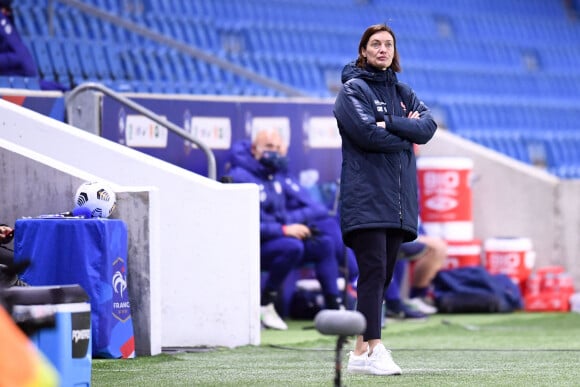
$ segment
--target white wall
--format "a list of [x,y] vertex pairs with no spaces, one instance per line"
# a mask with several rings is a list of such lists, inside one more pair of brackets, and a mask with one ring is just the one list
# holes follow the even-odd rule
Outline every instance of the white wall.
[[[127,274],[135,341],[136,354],[153,354],[161,351],[161,321],[160,276],[158,246],[159,202],[156,187],[124,187],[112,185],[117,197],[117,207],[111,217],[123,220],[127,226],[128,236],[128,244],[127,257],[130,262]],[[1,213],[1,222],[15,225],[17,218],[70,211],[73,207],[73,197],[78,186],[85,181],[105,180],[32,151],[0,138],[0,189],[4,204]]]
[[[257,186],[247,184],[221,184],[141,153],[2,100],[0,100],[0,138],[121,186],[153,186],[159,189],[159,246],[154,251],[160,263],[162,346],[235,346],[260,343],[259,307],[259,204]],[[26,179],[16,179],[13,183],[35,189],[45,189]],[[71,195],[71,186],[47,194]],[[24,199],[20,205],[27,206]]]

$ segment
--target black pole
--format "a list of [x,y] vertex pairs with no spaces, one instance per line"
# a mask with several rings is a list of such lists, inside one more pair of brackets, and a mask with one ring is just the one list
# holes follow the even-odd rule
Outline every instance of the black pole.
[[346,336],[339,336],[337,340],[335,358],[335,373],[334,386],[336,387],[340,387],[341,385],[341,372],[342,366],[341,362],[342,354],[342,348],[347,338]]

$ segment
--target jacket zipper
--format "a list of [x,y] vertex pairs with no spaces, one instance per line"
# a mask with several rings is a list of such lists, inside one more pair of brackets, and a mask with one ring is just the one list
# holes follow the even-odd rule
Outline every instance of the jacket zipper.
[[399,152],[399,167],[398,182],[399,190],[398,188],[399,214],[401,229],[403,226],[403,215],[402,196],[402,192],[401,194],[402,188],[402,181],[401,183],[402,175],[402,169],[401,152]]
[[[398,193],[399,215],[400,225],[402,229],[404,223],[403,218],[402,192],[402,169],[401,152],[399,152],[399,163],[398,186]],[[388,85],[386,88],[388,97],[391,101],[391,114],[395,116],[394,106],[394,102],[396,94],[396,90],[394,87],[389,89]],[[387,113],[388,115],[388,110]]]

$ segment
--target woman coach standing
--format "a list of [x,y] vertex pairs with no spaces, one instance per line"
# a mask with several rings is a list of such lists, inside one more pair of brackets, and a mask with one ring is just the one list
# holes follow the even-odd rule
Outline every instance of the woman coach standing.
[[417,97],[411,87],[398,82],[396,73],[401,71],[395,35],[389,27],[381,24],[371,26],[364,31],[359,44],[357,61],[345,65],[342,74],[343,86],[335,101],[334,110],[342,140],[341,202],[340,206],[341,226],[344,242],[354,250],[359,267],[357,310],[365,316],[368,324],[365,333],[357,338],[354,351],[350,353],[347,370],[351,372],[380,375],[401,375],[401,370],[381,341],[381,318],[383,294],[391,280],[398,251],[402,242],[416,239],[418,213],[416,168],[413,144],[423,144],[430,140],[435,133],[436,125],[428,109]]

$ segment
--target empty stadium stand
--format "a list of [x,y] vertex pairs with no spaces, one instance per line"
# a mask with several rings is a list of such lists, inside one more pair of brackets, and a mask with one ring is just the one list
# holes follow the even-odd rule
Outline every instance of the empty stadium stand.
[[[340,86],[340,72],[345,63],[355,58],[360,33],[370,24],[387,22],[397,34],[403,69],[399,79],[409,83],[424,100],[439,113],[440,125],[459,135],[526,163],[540,166],[563,178],[579,178],[580,172],[580,19],[574,17],[563,1],[525,0],[488,0],[480,2],[461,0],[358,0],[245,0],[118,0],[52,1],[53,9],[47,0],[14,0],[17,26],[34,54],[42,77],[72,87],[86,81],[98,81],[116,90],[152,93],[203,94],[265,96],[289,96],[288,92],[275,85],[285,85],[305,96],[333,98]],[[145,36],[138,28],[157,34],[170,43],[183,44],[200,51],[198,56]],[[35,88],[34,82],[12,79],[0,79],[2,87]],[[103,12],[131,25],[102,17]],[[263,83],[263,79],[272,80],[274,86]]]

